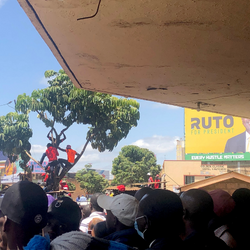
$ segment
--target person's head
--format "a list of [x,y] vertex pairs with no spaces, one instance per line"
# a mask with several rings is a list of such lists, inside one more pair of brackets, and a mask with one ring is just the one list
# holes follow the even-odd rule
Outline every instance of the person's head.
[[81,208],[82,215],[82,219],[84,219],[90,216],[91,212],[91,209],[89,204],[87,205],[82,205]]
[[95,236],[93,237],[103,238],[108,235],[107,227],[106,225],[106,221],[101,221],[103,222],[100,222],[94,225],[93,232],[94,230],[94,234]]
[[143,196],[152,192],[154,190],[148,187],[144,187],[140,189],[135,193],[134,197],[139,201],[143,198]]
[[11,249],[21,248],[24,246],[26,246],[30,239],[35,235],[40,233],[42,228],[44,228],[47,222],[47,216],[48,202],[47,197],[45,193],[40,186],[31,182],[25,181],[21,181],[14,184],[6,191],[1,206],[1,210],[4,216],[3,229],[3,233],[7,240],[8,247]]
[[52,145],[53,144],[49,143],[47,144],[47,148],[52,147]]
[[183,220],[182,222],[183,210],[182,203],[178,195],[168,190],[162,190],[158,189],[153,191],[146,195],[140,200],[138,213],[136,217],[135,228],[140,236],[142,236],[148,243],[155,239],[163,237],[167,235],[171,235],[177,237],[181,232],[183,228]]
[[233,200],[234,198],[235,204],[235,215],[238,217],[245,218],[246,221],[246,218],[249,222],[250,217],[249,213],[250,207],[250,190],[246,188],[240,188],[236,190],[235,190],[233,194],[232,195]]
[[235,202],[232,197],[229,193],[221,189],[215,189],[217,190],[210,191],[209,194],[212,197],[214,206],[214,212],[217,217],[218,218],[219,218],[222,223],[227,223],[227,220],[232,212],[235,206]]
[[69,232],[62,235],[53,240],[50,245],[51,246],[51,250],[86,250],[104,250],[113,249],[126,250],[133,249],[126,245],[118,242],[105,240],[105,239],[96,238],[92,237],[89,235],[80,231],[72,231],[74,232]]
[[99,212],[103,212],[103,208],[99,206],[99,205],[97,201],[98,197],[103,194],[100,193],[96,193],[92,195],[90,199],[90,208],[92,212],[96,211]]
[[3,228],[4,220],[4,216],[1,210],[1,206],[3,198],[1,196],[0,201],[0,249],[2,250],[6,250],[7,248],[7,239],[5,234],[3,234]]
[[71,145],[67,145],[66,148],[67,149],[71,149]]
[[91,236],[95,237],[95,233],[94,228],[95,225],[101,222],[103,222],[103,220],[99,218],[93,218],[90,222],[88,226],[88,233],[92,235]]
[[135,219],[138,209],[138,200],[134,197],[130,195],[126,194],[121,194],[114,197],[111,197],[104,195],[99,196],[97,200],[98,204],[107,211],[106,223],[108,232],[110,233],[128,228],[130,228],[134,226]]
[[250,119],[246,118],[242,118],[242,122],[244,126],[245,127],[247,132],[250,134]]
[[49,234],[51,240],[52,240],[58,236],[67,232],[80,230],[79,229],[79,225],[81,218],[81,211],[77,203],[72,200],[71,198],[67,197],[63,197],[59,199],[54,201],[53,201],[48,210],[48,223],[45,229],[45,232]]
[[214,217],[213,207],[214,209],[213,201],[210,195],[206,191],[199,189],[191,189],[181,194],[183,195],[180,196],[183,206],[184,212],[184,216],[183,216],[186,228],[186,230],[191,230],[202,231],[207,229],[209,221]]
[[147,176],[150,177],[151,175],[151,173],[147,173]]

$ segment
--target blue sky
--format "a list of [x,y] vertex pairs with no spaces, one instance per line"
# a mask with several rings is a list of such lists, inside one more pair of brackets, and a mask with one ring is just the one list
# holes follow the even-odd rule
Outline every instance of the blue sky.
[[[61,67],[50,50],[32,24],[16,0],[0,0],[0,59],[1,85],[0,115],[5,115],[9,112],[15,111],[10,106],[14,107],[13,103],[9,105],[3,105],[16,99],[18,95],[24,93],[29,94],[35,89],[41,89],[46,87],[46,82],[43,75],[46,70],[53,70],[58,71]],[[175,147],[176,139],[184,137],[184,109],[168,105],[141,100],[137,100],[140,104],[140,119],[137,127],[132,129],[126,139],[123,139],[113,151],[100,153],[89,145],[81,161],[73,168],[73,172],[79,170],[87,163],[93,163],[93,168],[111,170],[112,166],[112,161],[119,153],[121,147],[132,144],[150,149],[155,153],[158,162],[161,166],[164,159],[168,160],[172,160],[176,159],[176,151]],[[36,114],[32,113],[30,119],[30,123],[33,130],[33,136],[31,140],[32,148],[32,156],[39,160],[43,152],[48,141],[46,137],[48,130],[39,119],[36,118]],[[67,139],[61,146],[71,144],[74,149],[80,151],[82,146],[85,142],[86,134],[86,130],[83,126],[75,125],[69,129],[66,135]],[[60,153],[60,157],[66,157],[65,153]]]

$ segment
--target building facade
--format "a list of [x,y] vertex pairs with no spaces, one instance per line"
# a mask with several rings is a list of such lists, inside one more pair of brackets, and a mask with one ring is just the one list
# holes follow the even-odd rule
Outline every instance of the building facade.
[[163,163],[161,175],[162,177],[162,181],[166,181],[166,183],[162,183],[162,187],[172,191],[177,192],[181,186],[202,180],[206,179],[210,177],[220,175],[228,172],[228,166],[225,164],[205,164],[201,161],[176,160],[165,160]]

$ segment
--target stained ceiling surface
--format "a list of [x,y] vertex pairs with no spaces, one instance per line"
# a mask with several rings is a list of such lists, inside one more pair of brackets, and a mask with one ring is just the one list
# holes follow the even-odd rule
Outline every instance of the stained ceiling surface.
[[18,0],[21,6],[35,27],[52,51],[63,68],[68,74],[76,86],[80,88],[148,100],[191,108],[199,108],[204,110],[250,118],[250,27],[250,1],[244,0],[111,0]]

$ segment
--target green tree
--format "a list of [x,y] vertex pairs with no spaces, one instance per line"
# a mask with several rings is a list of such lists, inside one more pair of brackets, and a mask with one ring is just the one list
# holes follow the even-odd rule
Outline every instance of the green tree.
[[80,187],[83,189],[84,189],[90,194],[99,193],[97,192],[102,192],[104,188],[108,187],[108,181],[102,176],[95,171],[91,169],[92,165],[90,164],[86,164],[84,169],[80,170],[76,173],[76,180],[80,183]]
[[[55,134],[54,138],[55,140],[54,145],[59,149],[60,136],[75,123],[84,125],[88,125],[88,131],[86,137],[86,141],[81,152],[77,156],[73,165],[67,164],[61,173],[59,177],[55,179],[54,187],[57,187],[59,182],[65,175],[79,160],[83,154],[89,142],[93,149],[98,149],[100,153],[106,150],[112,151],[121,139],[127,136],[131,128],[136,126],[139,119],[139,103],[132,99],[121,98],[117,98],[110,95],[76,88],[63,70],[56,72],[51,70],[45,72],[45,76],[48,80],[48,88],[33,91],[30,96],[25,94],[17,96],[16,111],[26,114],[29,110],[37,113],[39,118],[48,128],[53,129]],[[56,124],[62,124],[64,127],[60,132],[55,129]]]
[[31,146],[29,140],[32,136],[32,131],[29,125],[29,118],[28,114],[19,114],[16,112],[11,112],[4,116],[0,116],[0,150],[8,157],[11,162],[14,162],[20,155],[19,162],[20,166],[26,171],[27,169],[26,165],[30,158],[26,153],[26,151],[30,153]]
[[115,177],[113,181],[112,180],[112,185],[123,184],[135,183],[140,182],[147,182],[148,178],[147,173],[150,172],[154,176],[160,172],[160,165],[157,165],[155,156],[153,152],[145,148],[141,148],[137,146],[130,145],[128,146],[124,146],[118,156],[113,161],[112,169],[112,173]]
[[69,187],[70,192],[71,191],[77,190],[76,189],[76,187],[73,183],[69,182],[67,183]]

